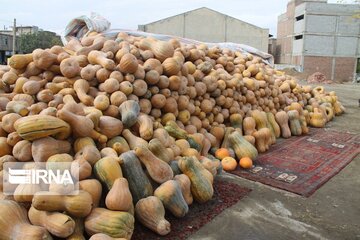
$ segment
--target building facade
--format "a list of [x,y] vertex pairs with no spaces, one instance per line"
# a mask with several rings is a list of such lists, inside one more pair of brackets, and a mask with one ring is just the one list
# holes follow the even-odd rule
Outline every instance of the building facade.
[[275,63],[298,65],[306,73],[310,74],[316,72],[321,72],[329,79],[340,81],[353,81],[357,72],[360,56],[360,4],[330,4],[325,0],[293,0],[288,3],[286,12],[278,17],[278,28],[276,44]]
[[154,22],[144,25],[139,25],[138,29],[142,31],[147,32],[177,36],[185,38],[194,39],[199,41],[216,43],[217,42],[231,42],[245,44],[256,48],[264,52],[268,52],[268,46],[269,30],[250,24],[240,20],[205,7],[203,7]]

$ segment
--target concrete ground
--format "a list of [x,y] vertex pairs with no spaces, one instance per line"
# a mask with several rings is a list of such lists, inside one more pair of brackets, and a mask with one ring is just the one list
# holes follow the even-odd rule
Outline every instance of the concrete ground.
[[[189,238],[195,240],[236,240],[273,240],[323,239],[336,240],[353,240],[360,239],[360,154],[351,163],[308,198],[303,197],[244,179],[226,173],[221,177],[253,190],[252,192],[232,207],[227,209]],[[358,101],[360,97],[360,84],[336,84],[325,86],[326,90],[335,90],[341,101],[347,110],[346,114],[336,118],[326,126],[336,129],[360,133],[360,109]]]

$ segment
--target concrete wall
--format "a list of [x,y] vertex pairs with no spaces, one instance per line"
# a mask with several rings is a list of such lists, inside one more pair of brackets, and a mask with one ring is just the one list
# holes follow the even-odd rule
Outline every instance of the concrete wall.
[[230,42],[246,44],[265,52],[268,52],[268,39],[269,29],[263,29],[223,14],[206,8],[201,8],[195,10],[157,21],[146,25],[140,25],[138,29],[147,32],[148,32],[172,35],[207,42]]
[[[276,54],[281,57],[275,58],[279,63],[292,64],[300,64],[306,73],[311,73],[319,71],[325,74],[327,78],[339,81],[350,81],[354,76],[357,58],[360,58],[360,19],[353,16],[360,11],[360,5],[328,4],[323,0],[318,1],[312,0],[294,0],[289,2],[286,13],[279,16],[278,21],[278,48],[281,52]],[[304,19],[300,20],[295,19],[300,15],[304,15]],[[293,24],[293,30],[289,25]]]

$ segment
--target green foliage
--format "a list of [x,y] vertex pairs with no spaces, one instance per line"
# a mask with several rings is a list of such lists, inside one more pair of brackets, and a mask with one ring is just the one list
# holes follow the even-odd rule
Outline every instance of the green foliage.
[[19,50],[25,53],[31,53],[34,49],[39,48],[45,49],[46,48],[50,48],[55,45],[59,45],[62,46],[62,43],[59,36],[55,35],[54,33],[43,31],[39,31],[39,32],[31,34],[24,34],[19,37]]

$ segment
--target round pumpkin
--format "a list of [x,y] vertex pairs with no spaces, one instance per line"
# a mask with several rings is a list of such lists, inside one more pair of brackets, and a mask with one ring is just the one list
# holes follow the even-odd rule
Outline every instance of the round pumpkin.
[[225,158],[226,157],[230,157],[231,155],[230,156],[230,151],[228,149],[224,148],[220,148],[218,149],[217,149],[215,153],[215,157],[221,160]]
[[235,169],[237,166],[237,162],[234,158],[230,157],[226,157],[221,160],[221,162],[222,166],[225,171],[231,171],[235,170]]
[[251,158],[247,157],[244,157],[239,160],[239,165],[241,168],[248,169],[252,167],[253,166],[253,162]]

